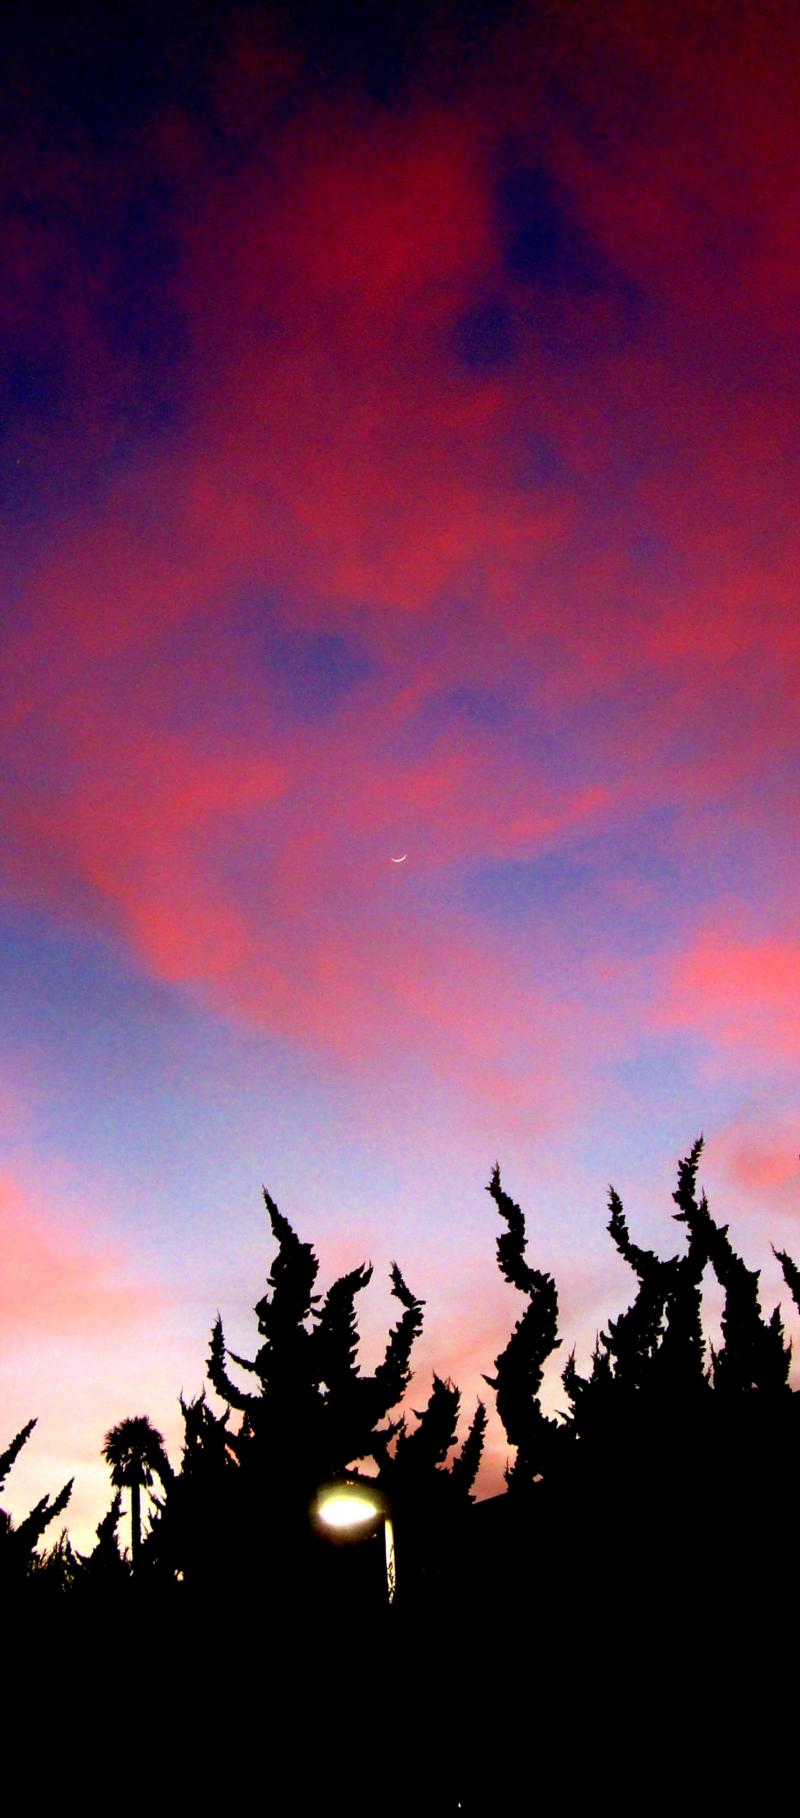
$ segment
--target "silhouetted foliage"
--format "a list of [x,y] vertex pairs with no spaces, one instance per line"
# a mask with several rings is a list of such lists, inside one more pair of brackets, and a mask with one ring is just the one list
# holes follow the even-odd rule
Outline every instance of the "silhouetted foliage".
[[705,1195],[696,1196],[696,1174],[703,1141],[701,1137],[686,1160],[680,1164],[678,1188],[673,1196],[680,1209],[675,1217],[687,1224],[691,1239],[709,1259],[717,1279],[725,1291],[725,1304],[722,1318],[723,1346],[712,1356],[714,1389],[728,1395],[752,1390],[781,1391],[787,1387],[792,1348],[784,1343],[780,1309],[776,1308],[768,1322],[764,1319],[758,1299],[760,1272],[748,1269],[729,1241],[727,1226],[717,1226],[711,1217]]
[[80,1557],[73,1548],[65,1528],[56,1542],[42,1554],[34,1554],[31,1560],[29,1570],[34,1595],[40,1600],[45,1598],[49,1604],[55,1599],[60,1600],[74,1590],[79,1578],[81,1567]]
[[9,1472],[23,1447],[36,1425],[36,1419],[32,1418],[18,1433],[3,1453],[0,1453],[0,1492],[5,1486],[5,1482]]
[[790,1290],[796,1307],[800,1312],[800,1269],[787,1252],[776,1250],[773,1245],[773,1251],[781,1266],[785,1281]]
[[103,1446],[103,1456],[111,1470],[112,1484],[119,1489],[128,1488],[131,1500],[131,1556],[134,1569],[139,1565],[142,1545],[141,1518],[141,1490],[152,1486],[154,1473],[165,1487],[169,1484],[172,1474],[161,1434],[155,1429],[146,1415],[126,1418],[106,1434]]
[[131,1565],[121,1552],[118,1533],[122,1510],[122,1490],[117,1490],[108,1509],[97,1525],[95,1546],[88,1555],[79,1556],[79,1585],[83,1592],[107,1603],[109,1599],[119,1595],[127,1588],[131,1575]]
[[[255,1307],[262,1343],[253,1360],[227,1352],[220,1317],[213,1327],[208,1371],[210,1382],[222,1399],[246,1416],[245,1426],[231,1442],[240,1463],[269,1451],[271,1472],[277,1477],[288,1467],[314,1484],[337,1477],[355,1460],[381,1454],[384,1435],[377,1429],[408,1386],[410,1349],[422,1326],[422,1303],[409,1292],[396,1265],[392,1268],[392,1292],[405,1309],[389,1338],[384,1358],[372,1376],[361,1376],[357,1361],[358,1334],[354,1302],[371,1280],[371,1267],[363,1266],[336,1280],[324,1299],[313,1292],[319,1265],[312,1246],[301,1241],[265,1190],[265,1204],[279,1248],[268,1278],[268,1290]],[[228,1375],[226,1357],[257,1379],[251,1390],[244,1391]]]
[[479,1401],[468,1432],[457,1456],[448,1464],[448,1455],[456,1443],[461,1397],[456,1385],[434,1374],[432,1390],[425,1408],[413,1411],[416,1425],[410,1429],[405,1415],[398,1421],[395,1447],[383,1456],[378,1482],[385,1491],[397,1525],[398,1579],[405,1596],[418,1603],[421,1596],[430,1597],[441,1576],[452,1570],[482,1453],[486,1424],[486,1409]]
[[[41,1499],[24,1519],[16,1524],[5,1510],[0,1511],[0,1578],[7,1591],[19,1586],[38,1564],[36,1548],[50,1523],[64,1511],[71,1496],[74,1480],[72,1478],[53,1499],[47,1496]],[[37,1423],[33,1418],[19,1432],[0,1456],[0,1492],[4,1487],[8,1474]]]
[[[369,1462],[393,1508],[410,1505],[412,1482],[416,1501],[450,1498],[466,1508],[480,1459],[485,1417],[480,1410],[451,1472],[444,1462],[454,1441],[459,1408],[459,1391],[435,1377],[430,1401],[410,1433],[405,1419],[389,1419],[409,1385],[411,1349],[422,1327],[423,1303],[409,1290],[396,1263],[391,1268],[391,1292],[402,1308],[374,1372],[361,1374],[356,1300],[371,1281],[372,1267],[364,1263],[337,1278],[324,1296],[316,1291],[318,1261],[312,1246],[302,1241],[265,1190],[264,1203],[278,1248],[267,1279],[267,1290],[255,1306],[260,1344],[251,1358],[228,1349],[219,1314],[212,1328],[208,1372],[212,1387],[227,1406],[220,1418],[204,1398],[182,1404],[185,1448],[179,1473],[168,1487],[163,1509],[154,1525],[154,1552],[192,1586],[244,1571],[269,1580],[272,1598],[278,1601],[290,1582],[313,1586],[323,1555],[309,1519],[320,1486],[335,1484]],[[246,1386],[233,1377],[230,1366],[245,1373]],[[282,1561],[282,1576],[276,1580],[276,1560]]]
[[529,1304],[518,1321],[504,1351],[495,1359],[496,1376],[484,1378],[495,1391],[498,1412],[510,1442],[517,1450],[514,1462],[507,1474],[508,1487],[517,1490],[528,1486],[549,1468],[563,1442],[563,1429],[542,1411],[539,1397],[544,1363],[558,1345],[558,1296],[554,1278],[533,1268],[525,1259],[526,1238],[524,1217],[519,1207],[502,1189],[499,1167],[496,1163],[488,1188],[508,1228],[497,1240],[498,1265],[507,1282],[529,1297]]
[[485,1439],[487,1416],[485,1405],[478,1400],[474,1416],[460,1452],[451,1465],[450,1470],[454,1485],[459,1495],[471,1496],[480,1466]]
[[161,1565],[170,1573],[178,1572],[192,1586],[217,1572],[226,1541],[236,1544],[232,1514],[238,1484],[239,1462],[234,1446],[234,1436],[228,1431],[229,1409],[220,1417],[213,1412],[204,1393],[191,1400],[179,1397],[184,1426],[183,1452],[180,1468],[169,1485],[162,1506],[153,1522],[153,1549]]
[[[587,1606],[602,1593],[604,1553],[624,1542],[630,1586],[657,1554],[663,1583],[677,1599],[704,1594],[703,1556],[697,1546],[693,1509],[701,1505],[714,1529],[720,1581],[743,1586],[743,1563],[733,1566],[733,1549],[767,1544],[767,1533],[796,1492],[798,1403],[788,1386],[790,1355],[778,1307],[767,1317],[759,1304],[759,1272],[748,1268],[730,1242],[727,1227],[716,1225],[697,1183],[701,1138],[679,1166],[675,1217],[688,1231],[685,1252],[665,1259],[633,1242],[619,1195],[610,1188],[608,1232],[638,1280],[634,1300],[598,1336],[588,1376],[579,1374],[573,1351],[561,1376],[570,1407],[562,1425],[544,1417],[539,1400],[543,1364],[556,1344],[557,1300],[553,1283],[525,1261],[525,1223],[519,1208],[503,1194],[496,1168],[489,1189],[508,1228],[498,1242],[498,1260],[504,1277],[530,1299],[496,1367],[497,1408],[509,1439],[517,1448],[508,1486],[528,1488],[537,1478],[551,1494],[536,1504],[551,1527],[538,1531],[542,1547],[571,1548],[574,1582]],[[709,1264],[724,1291],[721,1346],[707,1358],[701,1315],[702,1280]],[[786,1254],[777,1253],[791,1291],[797,1290],[800,1273]],[[581,1509],[591,1509],[590,1535],[579,1525]]]
[[[472,1504],[488,1418],[480,1401],[459,1449],[460,1392],[450,1380],[435,1373],[427,1401],[402,1411],[424,1308],[393,1263],[390,1286],[400,1309],[376,1368],[361,1373],[357,1301],[371,1281],[371,1265],[361,1263],[318,1292],[318,1259],[265,1192],[265,1206],[277,1248],[256,1313],[258,1340],[251,1358],[228,1349],[219,1315],[211,1332],[208,1380],[224,1406],[217,1413],[205,1393],[180,1401],[184,1432],[180,1469],[173,1473],[160,1435],[144,1415],[118,1423],[103,1442],[116,1493],[87,1556],[75,1552],[65,1531],[47,1551],[36,1550],[47,1525],[65,1508],[72,1485],[40,1502],[17,1527],[4,1516],[0,1536],[2,1578],[41,1603],[139,1607],[145,1595],[203,1614],[217,1607],[243,1622],[253,1603],[269,1613],[273,1632],[307,1634],[318,1620],[335,1636],[387,1598],[381,1511],[391,1513],[396,1532],[398,1604],[408,1615],[408,1664],[424,1619],[448,1631],[480,1607],[485,1625],[534,1621],[541,1658],[548,1658],[565,1621],[604,1636],[604,1657],[620,1671],[649,1658],[657,1602],[677,1631],[699,1603],[732,1632],[757,1606],[765,1564],[797,1493],[798,1400],[788,1383],[790,1356],[779,1309],[762,1311],[758,1272],[745,1265],[698,1187],[702,1138],[679,1164],[674,1216],[686,1237],[682,1252],[663,1257],[635,1242],[617,1190],[609,1188],[608,1232],[636,1282],[630,1304],[605,1322],[584,1375],[571,1354],[562,1371],[567,1410],[555,1417],[541,1406],[545,1368],[560,1345],[556,1281],[528,1260],[524,1213],[503,1189],[497,1165],[488,1186],[501,1222],[496,1254],[503,1279],[525,1302],[489,1381],[514,1457],[506,1472],[508,1495]],[[344,1480],[370,1487],[380,1506],[372,1531],[358,1545],[322,1538],[314,1515],[319,1490]],[[702,1329],[702,1288],[709,1268],[723,1291],[720,1345],[708,1348]],[[36,1423],[29,1422],[0,1455],[0,1487]],[[130,1494],[131,1558],[122,1554],[118,1535],[124,1490]],[[787,1252],[774,1251],[798,1308],[800,1270]],[[151,1531],[141,1536],[141,1493],[151,1492]]]
[[[598,1335],[589,1378],[579,1376],[573,1352],[561,1377],[570,1403],[569,1427],[580,1444],[580,1467],[612,1473],[618,1485],[669,1471],[699,1443],[709,1385],[701,1318],[702,1278],[708,1259],[707,1232],[696,1222],[692,1224],[686,1254],[663,1259],[632,1241],[620,1197],[612,1186],[609,1192],[609,1231],[618,1251],[637,1277],[638,1287],[633,1303]],[[679,1171],[678,1204],[693,1205],[694,1184],[701,1147],[699,1142]]]

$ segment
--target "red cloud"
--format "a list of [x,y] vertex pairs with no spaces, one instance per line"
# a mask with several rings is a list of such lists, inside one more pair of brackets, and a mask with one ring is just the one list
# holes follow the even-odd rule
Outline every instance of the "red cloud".
[[341,138],[331,139],[325,119],[314,133],[290,232],[296,258],[294,282],[319,304],[328,301],[346,309],[349,334],[357,321],[376,316],[396,319],[408,308],[422,312],[426,320],[448,314],[467,280],[488,263],[493,253],[489,199],[478,168],[478,145],[462,118],[442,108],[440,112],[395,119],[376,137],[374,117],[367,130],[354,131],[349,121]]

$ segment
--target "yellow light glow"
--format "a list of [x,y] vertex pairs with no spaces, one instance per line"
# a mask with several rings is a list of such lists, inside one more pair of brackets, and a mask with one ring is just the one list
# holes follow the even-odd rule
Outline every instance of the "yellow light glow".
[[343,1490],[329,1493],[320,1499],[318,1507],[320,1519],[328,1526],[340,1530],[357,1527],[366,1523],[378,1516],[381,1512],[376,1502],[355,1490]]

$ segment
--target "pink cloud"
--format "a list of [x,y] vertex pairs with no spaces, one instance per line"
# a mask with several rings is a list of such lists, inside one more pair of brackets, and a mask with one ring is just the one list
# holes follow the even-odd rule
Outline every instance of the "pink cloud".
[[[741,1207],[752,1214],[777,1246],[787,1242],[792,1250],[795,1241],[786,1231],[786,1218],[797,1224],[800,1195],[800,1123],[791,1106],[776,1107],[773,1098],[765,1094],[746,1101],[732,1119],[716,1131],[709,1149],[709,1160],[735,1188]],[[773,1262],[768,1251],[764,1259],[770,1269]],[[770,1234],[770,1220],[780,1221]]]
[[[720,156],[742,169],[742,186],[723,207],[746,226],[783,139],[758,99],[747,104],[757,131],[740,154],[732,135],[743,96],[741,59],[723,49],[709,113],[700,116],[678,34],[659,25],[658,55],[629,21],[610,32],[657,90],[656,74],[698,122],[689,157],[666,102],[626,126],[612,157],[590,154],[541,110],[520,26],[499,38],[489,117],[470,82],[445,105],[426,95],[401,116],[330,103],[259,140],[233,176],[213,168],[198,134],[173,114],[153,128],[153,141],[182,199],[178,293],[192,350],[183,426],[127,460],[32,565],[29,620],[13,642],[19,683],[6,723],[19,781],[5,861],[14,891],[110,929],[154,977],[203,993],[217,1007],[354,1065],[361,1056],[412,1051],[519,1117],[550,1076],[549,1104],[568,1103],[569,1050],[578,1020],[557,984],[558,941],[544,928],[531,974],[451,898],[458,868],[475,861],[531,858],[660,805],[730,803],[787,750],[798,680],[791,401],[769,373],[729,394],[714,363],[697,362],[696,341],[714,283],[708,235]],[[523,121],[600,254],[656,302],[656,322],[576,363],[551,357],[535,292],[504,276],[492,192],[498,135]],[[282,711],[273,676],[248,674],[248,657],[224,642],[242,593],[286,600],[292,625],[354,628],[376,666],[353,712],[299,732]],[[793,1041],[781,1004],[795,962],[728,942],[723,963],[702,935],[670,982],[673,1027],[694,1017],[740,1044],[765,1018],[779,1047]],[[416,719],[443,693],[480,682],[501,687],[529,731],[559,734],[570,782],[516,730],[439,729],[424,741]],[[465,371],[451,344],[458,312],[485,291],[504,287],[517,359],[488,372]],[[224,62],[215,103],[230,126],[233,95],[245,94],[248,125],[265,70],[272,95],[294,80],[296,60],[244,32]],[[786,196],[781,164],[757,236],[760,276],[736,252],[737,305],[716,298],[735,350],[744,306],[757,305],[777,259]],[[77,300],[75,332],[86,357],[97,340],[100,429],[118,392],[89,304]],[[679,573],[642,580],[629,547],[642,522],[663,539]],[[531,430],[553,441],[556,477],[519,481],[519,454]],[[38,243],[16,261],[39,301],[53,248]],[[182,663],[170,641],[184,624],[216,654]],[[239,708],[262,702],[258,732],[238,730]],[[401,879],[387,865],[397,835],[410,856]],[[575,298],[575,322],[586,327],[598,301]],[[532,1027],[547,1032],[540,1066],[532,1060]],[[51,170],[47,183],[79,187],[76,174]],[[613,521],[598,529],[597,497],[607,497]],[[634,879],[628,904],[648,896]]]
[[129,1259],[62,1216],[47,1213],[7,1174],[0,1182],[0,1269],[3,1327],[9,1341],[60,1337],[82,1339],[91,1335],[97,1342],[110,1327],[116,1330],[137,1324],[153,1311],[155,1290],[151,1285],[128,1280]]
[[775,1138],[747,1138],[743,1135],[736,1141],[731,1156],[731,1166],[735,1179],[749,1190],[770,1190],[787,1186],[797,1187],[798,1155],[791,1139],[796,1136],[796,1129],[782,1141]]
[[700,932],[689,949],[673,963],[658,1017],[664,1026],[689,1028],[726,1050],[741,1051],[779,1063],[796,1059],[800,1051],[796,1006],[800,984],[800,946],[789,936],[775,934],[756,939],[746,937],[731,925],[721,924]]

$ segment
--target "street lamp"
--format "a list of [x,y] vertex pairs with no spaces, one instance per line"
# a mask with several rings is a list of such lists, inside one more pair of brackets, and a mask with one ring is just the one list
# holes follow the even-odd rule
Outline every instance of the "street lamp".
[[317,1524],[344,1538],[350,1536],[355,1539],[376,1531],[378,1523],[383,1523],[387,1596],[390,1605],[394,1602],[396,1591],[396,1569],[393,1525],[386,1497],[373,1485],[363,1481],[343,1480],[320,1489],[314,1511]]

